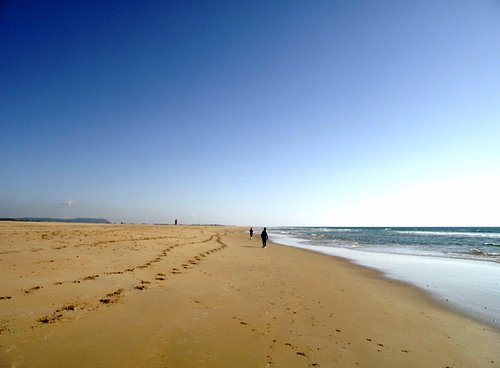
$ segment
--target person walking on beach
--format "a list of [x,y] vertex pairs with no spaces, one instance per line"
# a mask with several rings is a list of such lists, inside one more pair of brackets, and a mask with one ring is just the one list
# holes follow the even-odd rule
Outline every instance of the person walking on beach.
[[253,228],[250,228],[249,232],[250,236],[250,239],[252,239],[253,235]]
[[262,245],[263,243],[262,248],[266,248],[268,237],[267,231],[265,226],[264,229],[261,233]]

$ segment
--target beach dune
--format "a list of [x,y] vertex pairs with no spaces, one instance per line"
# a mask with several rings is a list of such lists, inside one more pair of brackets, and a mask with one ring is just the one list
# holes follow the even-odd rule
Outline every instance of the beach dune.
[[258,237],[251,240],[243,228],[219,226],[160,226],[1,222],[0,230],[0,367],[350,367],[500,367],[500,333],[492,327],[469,319],[436,303],[422,291],[408,285],[383,278],[378,272],[357,266],[333,257],[269,243],[266,249],[261,248]]

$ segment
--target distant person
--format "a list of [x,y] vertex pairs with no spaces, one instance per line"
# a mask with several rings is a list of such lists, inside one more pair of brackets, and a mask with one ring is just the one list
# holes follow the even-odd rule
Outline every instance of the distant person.
[[262,244],[262,248],[266,248],[268,237],[267,230],[265,226],[264,229],[261,233]]
[[179,224],[178,223],[178,220],[176,218],[175,220],[175,225]]
[[249,232],[250,236],[250,239],[252,239],[253,235],[253,228],[250,228]]

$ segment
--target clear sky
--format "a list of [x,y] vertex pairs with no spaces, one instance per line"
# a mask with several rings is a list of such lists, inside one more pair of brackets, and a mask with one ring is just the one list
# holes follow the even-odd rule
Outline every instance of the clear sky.
[[252,226],[277,225],[384,226],[500,226],[500,2],[496,1],[398,1],[175,1],[2,1],[0,8],[0,217],[105,217],[112,221],[167,223],[216,223]]

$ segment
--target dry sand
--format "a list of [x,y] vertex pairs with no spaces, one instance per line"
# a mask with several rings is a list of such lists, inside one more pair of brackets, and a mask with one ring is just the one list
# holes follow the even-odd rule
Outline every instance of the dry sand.
[[0,367],[287,367],[500,367],[500,335],[498,331],[450,311],[430,300],[423,292],[407,285],[381,278],[378,273],[329,256],[271,244],[262,250],[258,236],[251,241],[241,228],[221,227],[67,224],[2,222],[0,226]]

